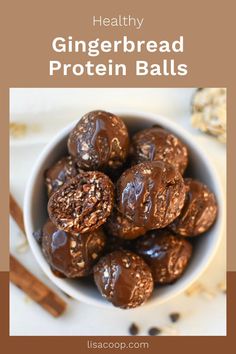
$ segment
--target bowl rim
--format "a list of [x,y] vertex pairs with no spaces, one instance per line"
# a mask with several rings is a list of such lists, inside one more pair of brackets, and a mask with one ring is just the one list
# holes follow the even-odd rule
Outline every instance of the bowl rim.
[[[201,262],[181,283],[177,282],[169,288],[169,292],[161,297],[153,296],[146,302],[144,306],[158,305],[163,303],[178,295],[184,291],[189,287],[199,278],[209,265],[214,257],[220,243],[222,237],[225,217],[225,203],[223,189],[218,173],[211,159],[206,155],[201,146],[199,146],[193,136],[186,129],[176,122],[162,115],[154,113],[141,111],[127,110],[116,110],[112,109],[113,113],[124,118],[133,117],[142,121],[145,119],[149,122],[160,124],[165,128],[182,137],[189,144],[190,148],[195,150],[201,157],[208,169],[208,172],[214,185],[214,190],[217,195],[218,207],[217,227],[215,231],[217,235],[208,250],[208,258]],[[33,230],[33,222],[31,216],[31,197],[34,189],[34,185],[43,163],[55,146],[68,135],[70,131],[80,119],[77,119],[67,125],[56,134],[49,143],[47,143],[36,160],[27,183],[25,192],[23,209],[26,234],[30,247],[36,260],[40,267],[49,279],[59,288],[73,298],[84,303],[97,306],[104,308],[110,308],[120,310],[116,308],[110,303],[102,298],[97,299],[79,292],[62,279],[54,276],[46,260],[42,257],[42,253],[32,234]],[[131,310],[132,311],[139,309],[139,307]]]

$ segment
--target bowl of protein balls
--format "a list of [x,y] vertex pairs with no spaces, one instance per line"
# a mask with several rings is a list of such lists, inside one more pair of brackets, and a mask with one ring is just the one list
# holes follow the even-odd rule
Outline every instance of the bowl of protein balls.
[[179,125],[164,117],[155,114],[139,112],[111,112],[95,110],[85,114],[72,124],[64,128],[44,149],[35,164],[27,185],[24,204],[24,218],[27,236],[34,255],[40,266],[53,283],[70,296],[82,302],[110,308],[133,309],[138,307],[159,304],[187,289],[202,273],[211,261],[219,244],[223,225],[223,200],[221,188],[217,173],[208,156],[207,151],[202,149],[188,132]]

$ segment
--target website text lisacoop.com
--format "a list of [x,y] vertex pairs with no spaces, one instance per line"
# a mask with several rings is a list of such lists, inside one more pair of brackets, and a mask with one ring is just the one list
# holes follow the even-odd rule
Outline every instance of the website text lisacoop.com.
[[[156,59],[155,54],[158,54],[159,58],[158,62],[151,63],[145,60],[135,60],[134,63],[135,72],[137,76],[186,76],[188,72],[187,64],[177,63],[175,59],[164,58],[164,55],[170,53],[183,53],[184,49],[184,40],[182,36],[172,42],[164,40],[158,42],[154,40],[147,41],[143,40],[132,41],[125,35],[119,40],[110,41],[97,39],[88,41],[80,40],[75,40],[70,36],[66,37],[57,37],[52,40],[52,50],[59,56],[60,53],[73,53],[77,54],[79,59],[82,57],[97,57],[101,54],[110,53],[121,53],[127,55],[131,53],[153,53]],[[49,65],[49,72],[50,76],[62,75],[67,76],[80,76],[84,75],[93,76],[127,76],[127,65],[124,63],[115,63],[110,57],[106,60],[103,55],[103,63],[95,63],[91,60],[84,60],[83,62],[69,63],[62,62],[59,58],[54,60],[50,60]]]

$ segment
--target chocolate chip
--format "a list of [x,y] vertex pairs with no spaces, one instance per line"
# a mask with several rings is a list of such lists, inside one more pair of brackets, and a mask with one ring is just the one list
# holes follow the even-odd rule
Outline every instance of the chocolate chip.
[[180,314],[176,312],[177,313],[171,313],[169,316],[171,320],[173,323],[177,322],[180,318]]
[[161,329],[156,327],[151,327],[148,332],[149,335],[151,336],[155,336],[160,334],[161,333]]
[[132,323],[129,328],[129,331],[130,335],[137,335],[139,333],[139,329],[137,325],[134,323]]

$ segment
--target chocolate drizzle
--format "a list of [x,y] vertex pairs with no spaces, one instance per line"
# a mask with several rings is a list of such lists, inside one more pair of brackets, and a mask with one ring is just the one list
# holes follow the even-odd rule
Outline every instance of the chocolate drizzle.
[[191,257],[192,253],[192,246],[190,242],[183,238],[174,235],[167,230],[154,230],[149,232],[144,236],[138,239],[135,244],[135,251],[141,256],[142,256],[150,267],[152,271],[153,278],[155,283],[166,284],[171,283],[179,278],[182,274],[186,268]]
[[119,251],[115,251],[102,258],[94,268],[94,279],[97,286],[103,296],[115,306],[123,308],[133,308],[139,306],[149,298],[153,290],[153,279],[149,268],[142,258],[133,253],[128,251],[121,250]]
[[185,189],[183,179],[179,172],[171,165],[160,161],[156,161],[152,162],[148,162],[137,165],[125,171],[117,182],[116,196],[117,194],[117,207],[121,214],[132,220],[134,224],[144,227],[148,230],[158,228],[163,228],[176,218],[180,213],[184,203],[185,193]]
[[121,167],[127,157],[129,149],[129,138],[126,126],[120,118],[108,112],[100,111],[92,111],[82,117],[70,134],[68,141],[68,148],[69,152],[77,161],[79,167],[85,170],[95,170],[116,169]]
[[172,134],[168,131],[159,127],[153,127],[151,128],[145,129],[135,134],[132,138],[132,155],[133,163],[136,164],[147,161],[158,161],[158,160],[172,164],[182,175],[186,168],[188,161],[188,155],[187,148],[176,136]]
[[186,197],[184,205],[180,215],[170,226],[173,231],[183,236],[196,236],[208,230],[210,226],[214,223],[217,213],[217,205],[215,197],[213,193],[209,190],[207,186],[198,181],[189,178],[184,180],[186,188]]
[[45,172],[45,183],[47,188],[48,196],[49,196],[60,188],[64,183],[68,181],[79,173],[79,170],[75,162],[72,158],[71,156],[66,156],[58,161]]
[[49,219],[43,227],[42,250],[47,260],[55,272],[56,271],[61,273],[70,278],[79,277],[88,275],[92,272],[92,268],[96,261],[103,253],[105,246],[105,236],[101,229],[98,230],[90,234],[86,234],[82,236],[79,234],[75,236],[62,230],[58,230],[54,224]]

